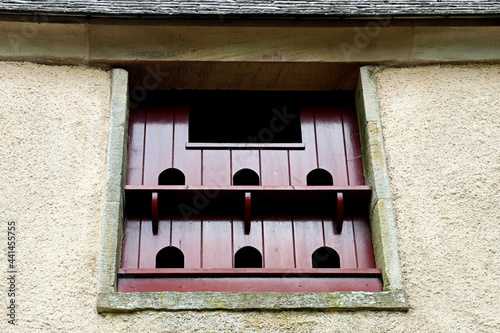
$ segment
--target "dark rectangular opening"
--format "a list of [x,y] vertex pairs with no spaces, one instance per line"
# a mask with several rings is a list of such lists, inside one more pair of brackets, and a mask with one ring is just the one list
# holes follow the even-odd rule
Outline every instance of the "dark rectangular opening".
[[212,91],[198,94],[198,97],[189,103],[189,143],[239,143],[262,144],[279,144],[298,143],[302,142],[300,122],[300,107],[299,102],[291,93],[275,92],[266,92]]

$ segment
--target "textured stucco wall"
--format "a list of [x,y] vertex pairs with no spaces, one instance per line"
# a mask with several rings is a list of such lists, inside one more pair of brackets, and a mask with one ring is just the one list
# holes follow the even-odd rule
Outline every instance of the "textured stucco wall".
[[[6,225],[9,219],[17,223],[17,260],[19,274],[17,284],[18,324],[17,328],[19,332],[43,330],[79,331],[91,326],[96,317],[94,307],[96,291],[100,227],[103,205],[109,107],[110,79],[108,72],[86,68],[47,66],[39,66],[30,64],[0,63],[0,240],[3,250],[6,243]],[[2,309],[7,303],[5,290],[6,283],[1,282],[0,305]],[[0,317],[0,331],[5,332],[7,325],[3,309]],[[4,281],[6,260],[2,252],[0,280]]]
[[500,69],[498,65],[472,65],[468,66],[437,66],[380,70],[377,75],[383,131],[400,240],[400,252],[405,283],[413,310],[409,314],[410,321],[427,330],[446,331],[500,331]]
[[[123,314],[97,314],[95,308],[108,128],[110,81],[109,72],[81,67],[40,66],[31,64],[0,63],[0,241],[3,249],[6,242],[6,222],[16,220],[18,227],[18,326],[14,329],[8,325],[6,316],[0,315],[0,332],[160,332],[255,331],[278,332],[433,332],[476,331],[495,332],[500,330],[500,212],[500,147],[500,66],[439,66],[379,69],[377,73],[384,136],[398,225],[403,271],[411,308],[409,312],[363,311],[353,312],[250,311],[174,312],[151,311]],[[6,285],[0,282],[0,308],[6,306]],[[7,260],[0,259],[2,273]]]

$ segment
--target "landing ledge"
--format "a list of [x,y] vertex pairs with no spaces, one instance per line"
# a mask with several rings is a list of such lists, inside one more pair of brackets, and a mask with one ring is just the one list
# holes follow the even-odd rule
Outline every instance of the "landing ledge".
[[409,309],[406,296],[403,291],[388,291],[384,292],[346,292],[324,293],[256,293],[234,292],[186,292],[122,293],[115,292],[109,293],[99,293],[97,300],[97,312],[128,312],[146,310],[300,310],[331,310],[344,311],[367,310],[390,310],[405,311]]

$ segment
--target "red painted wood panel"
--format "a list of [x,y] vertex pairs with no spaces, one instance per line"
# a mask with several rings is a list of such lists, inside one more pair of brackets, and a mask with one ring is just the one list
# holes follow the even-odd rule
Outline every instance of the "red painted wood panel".
[[229,216],[207,216],[203,218],[202,229],[202,268],[233,268],[232,243],[232,226]]
[[172,235],[171,245],[180,249],[184,255],[184,268],[201,268],[201,218],[196,216],[192,216],[187,219],[185,219],[180,216],[172,216],[172,226],[171,237]]
[[319,167],[328,171],[332,174],[334,181],[334,185],[348,185],[347,169],[343,137],[344,139],[342,117],[338,107],[315,106],[315,120],[317,141],[318,161]]
[[158,184],[158,175],[164,170],[172,167],[173,121],[173,106],[150,106],[147,108],[146,121],[147,122],[145,136],[144,169],[144,185],[151,185]]
[[190,150],[186,149],[186,144],[188,140],[189,117],[187,105],[175,105],[174,126],[174,150],[173,167],[182,171],[185,176],[186,185],[201,185],[201,150]]
[[296,264],[296,268],[313,268],[312,263],[312,255],[317,248],[324,246],[324,238],[323,225],[321,216],[313,215],[311,216],[296,216],[293,223],[294,227],[295,244]]
[[305,146],[304,150],[289,150],[290,160],[290,172],[291,176],[290,178],[292,186],[299,185],[307,185],[306,177],[308,173],[318,167],[316,144],[315,128],[314,121],[314,109],[310,106],[303,106],[300,113],[301,121],[302,139]]
[[235,173],[242,169],[249,169],[254,171],[258,175],[261,180],[260,167],[260,157],[259,150],[254,150],[246,149],[236,150],[236,149],[231,151],[231,174],[233,178]]
[[145,107],[130,111],[129,124],[128,149],[127,173],[126,184],[137,185],[141,185],[143,176],[143,166],[144,144],[145,120]]
[[339,255],[341,268],[357,268],[357,265],[355,249],[352,221],[349,216],[345,217],[341,234],[334,234],[333,229],[333,218],[329,216],[324,216],[325,245],[334,249]]
[[261,158],[261,182],[263,186],[270,185],[276,186],[277,185],[285,186],[290,185],[289,178],[289,167],[288,150],[263,150],[260,152]]
[[[354,107],[340,99],[337,106],[314,105],[301,107],[302,141],[306,149],[232,149],[187,149],[189,126],[188,106],[184,104],[161,106],[150,106],[132,110],[130,118],[127,185],[156,185],[159,174],[166,168],[174,167],[184,172],[187,186],[231,186],[234,173],[245,167],[258,173],[262,185],[256,193],[266,191],[274,194],[253,202],[250,235],[245,235],[243,227],[243,203],[229,197],[231,190],[223,189],[204,195],[206,188],[192,189],[201,195],[196,202],[189,194],[184,195],[187,205],[199,211],[201,215],[180,216],[177,210],[160,217],[159,235],[153,235],[150,218],[125,217],[122,262],[124,268],[154,268],[157,252],[166,246],[175,246],[183,251],[186,269],[233,269],[235,251],[245,246],[251,246],[262,252],[265,270],[272,268],[283,271],[283,277],[288,276],[287,269],[312,269],[312,253],[321,246],[330,246],[339,253],[342,268],[366,268],[375,267],[369,222],[365,216],[346,213],[342,234],[338,235],[333,232],[333,214],[322,216],[314,212],[292,216],[289,209],[300,207],[300,201],[272,203],[281,195],[286,195],[286,186],[305,186],[307,173],[319,167],[332,173],[335,185],[363,185],[364,180],[358,129]],[[352,290],[381,291],[381,277],[306,278],[250,277],[197,278],[189,275],[185,277],[142,278],[135,280],[120,276],[120,291],[156,291],[165,290],[188,291],[331,291]],[[282,191],[272,192],[274,186],[283,186]],[[228,205],[228,211],[224,213],[224,205]],[[145,216],[149,215],[147,206]],[[236,210],[234,214],[229,209]]]
[[247,278],[170,278],[146,278],[142,279],[132,278],[120,278],[118,284],[118,292],[160,292],[165,291],[188,292],[214,291],[215,292],[229,292],[233,291],[242,292],[332,292],[353,291],[380,292],[382,289],[380,278],[374,277],[310,278],[312,279],[288,277],[284,276],[283,278],[257,278],[253,277]]
[[166,268],[150,269],[119,268],[118,275],[123,277],[130,276],[134,276],[142,278],[153,277],[177,277],[181,276],[198,277],[226,277],[230,276],[237,277],[303,277],[311,278],[320,277],[330,277],[334,278],[343,277],[379,277],[381,274],[381,270],[377,268],[353,269],[326,268],[324,269],[282,269],[242,268],[237,270],[224,268],[200,269]]
[[365,183],[360,140],[357,118],[355,109],[348,105],[343,105],[342,109],[344,129],[344,138],[345,142],[347,163],[348,169],[349,185],[364,185]]
[[128,216],[124,218],[123,239],[122,254],[121,267],[128,268],[137,268],[139,267],[138,263],[139,259],[138,251],[139,247],[140,231],[141,222],[139,217],[133,216]]
[[262,218],[258,217],[253,217],[251,220],[251,229],[249,234],[247,236],[244,232],[244,226],[243,219],[239,216],[234,216],[232,225],[233,249],[232,253],[233,259],[236,252],[243,247],[248,246],[254,247],[260,252],[264,260],[263,245]]
[[358,268],[367,268],[376,267],[375,264],[372,241],[370,226],[367,217],[357,214],[353,215],[353,222],[355,238],[355,242],[358,265]]
[[156,262],[156,256],[159,251],[165,247],[170,246],[170,225],[171,223],[170,218],[160,217],[159,219],[158,234],[153,236],[152,227],[152,223],[150,218],[144,217],[142,221],[140,240],[140,249],[139,268],[155,268]]
[[264,215],[263,220],[264,250],[265,256],[264,260],[266,268],[295,268],[294,243],[292,225],[292,221],[290,216],[280,216]]
[[202,150],[202,163],[203,167],[202,172],[202,185],[231,185],[230,157],[230,151],[226,150]]

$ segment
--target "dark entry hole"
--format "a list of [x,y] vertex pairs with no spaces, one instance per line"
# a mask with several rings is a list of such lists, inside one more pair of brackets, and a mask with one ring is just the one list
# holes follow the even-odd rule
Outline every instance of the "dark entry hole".
[[327,171],[323,169],[315,169],[308,173],[307,178],[306,176],[307,185],[310,186],[329,186],[333,185],[333,178],[331,174]]
[[156,258],[156,268],[184,268],[184,256],[182,251],[178,248],[169,246],[164,248],[157,253]]
[[240,249],[236,252],[235,257],[235,268],[262,268],[262,256],[260,252],[256,249],[252,247],[248,246]]
[[319,247],[312,255],[312,264],[313,268],[340,268],[340,259],[338,253],[330,247]]
[[175,168],[170,168],[165,170],[159,175],[158,180],[158,184],[161,185],[185,185],[185,177],[183,173],[179,170]]
[[233,179],[233,185],[256,185],[256,186],[260,185],[259,177],[257,173],[252,170],[248,169],[241,169],[234,174]]

